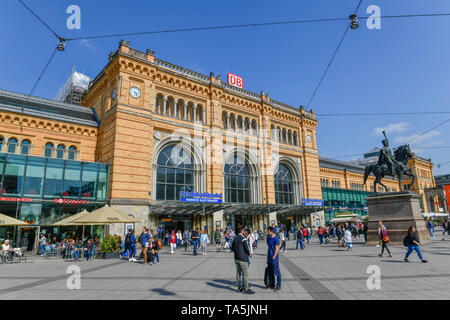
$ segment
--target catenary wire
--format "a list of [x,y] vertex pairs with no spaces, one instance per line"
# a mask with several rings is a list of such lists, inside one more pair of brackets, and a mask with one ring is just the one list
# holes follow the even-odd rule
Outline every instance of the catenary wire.
[[40,21],[46,28],[58,38],[60,38],[56,32],[41,18],[30,8],[21,0],[19,0],[17,1],[23,5],[26,9]]
[[[336,48],[329,61],[327,66],[324,71],[310,98],[307,104],[307,107],[309,107],[311,103],[319,89],[328,71],[344,40],[350,28],[350,24],[347,24],[345,31],[340,39],[340,40]],[[359,0],[358,4],[354,12],[355,16],[362,3],[362,0]]]
[[446,120],[437,125],[426,131],[414,137],[409,141],[407,142],[408,144],[420,137],[423,136],[428,133],[445,124],[448,122],[450,122],[450,118]]
[[[324,22],[343,21],[349,21],[348,17],[343,18],[333,18],[311,19],[302,20],[280,21],[261,23],[240,24],[234,25],[207,26],[203,27],[198,27],[184,28],[160,30],[125,33],[108,34],[87,36],[71,38],[66,38],[65,41],[71,41],[95,39],[118,37],[156,34],[197,31],[224,29],[255,27],[277,25],[297,24],[306,23]],[[425,14],[412,14],[379,16],[382,19],[402,18],[425,17],[431,17],[450,16],[450,13],[427,13]],[[378,18],[378,16],[362,16],[364,17],[358,17],[359,20],[365,20],[371,18]]]
[[34,91],[44,74],[54,57],[57,51],[57,49],[55,48],[52,53],[49,59],[45,65],[38,78],[32,88],[29,94],[29,96],[33,96],[32,95]]
[[431,111],[427,112],[390,112],[368,113],[324,113],[322,114],[318,113],[314,114],[318,117],[324,117],[345,116],[376,116],[397,115],[431,115],[446,114],[450,114],[450,111]]

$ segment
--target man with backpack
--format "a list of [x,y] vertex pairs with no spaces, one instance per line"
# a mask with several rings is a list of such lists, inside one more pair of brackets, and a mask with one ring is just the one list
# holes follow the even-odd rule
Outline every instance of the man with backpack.
[[197,251],[199,240],[198,242],[199,238],[198,228],[197,228],[191,232],[191,236],[193,247],[193,255],[195,256],[197,255]]
[[414,226],[410,226],[408,230],[408,234],[405,237],[403,241],[404,246],[408,246],[408,250],[405,256],[404,260],[405,262],[409,262],[408,258],[410,254],[414,251],[416,251],[422,263],[427,263],[428,261],[424,259],[421,253],[420,247],[419,247],[421,244],[415,234],[416,230]]
[[187,251],[187,247],[189,246],[190,233],[189,230],[186,229],[183,233],[183,245],[185,248],[185,252]]
[[236,278],[238,286],[238,291],[247,294],[254,294],[255,292],[249,289],[248,282],[248,269],[250,250],[247,238],[248,236],[248,230],[238,226],[237,231],[238,233],[234,239],[232,243],[232,250],[234,253],[234,258],[236,266]]
[[216,246],[216,252],[220,252],[221,244],[221,231],[220,233],[219,228],[216,228],[216,230],[214,234],[214,238]]

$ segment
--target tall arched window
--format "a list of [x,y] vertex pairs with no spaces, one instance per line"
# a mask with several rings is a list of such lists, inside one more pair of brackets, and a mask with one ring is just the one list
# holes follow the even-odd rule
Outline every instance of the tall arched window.
[[14,153],[16,152],[16,148],[18,141],[18,140],[14,138],[10,138],[8,141],[8,152],[10,153]]
[[68,159],[71,160],[75,160],[76,158],[76,154],[77,150],[75,146],[70,146],[68,150]]
[[46,143],[44,152],[44,156],[47,157],[52,157],[53,149],[53,144],[51,143]]
[[175,146],[168,146],[161,151],[158,157],[157,163],[156,192],[156,200],[180,200],[180,191],[192,192],[194,189],[194,167],[193,169],[194,160],[192,154],[182,148]]
[[30,141],[26,140],[23,140],[21,144],[21,154],[27,155],[28,153],[29,155],[30,147]]
[[275,174],[274,173],[275,191],[275,198],[276,204],[295,204],[294,189],[294,181],[292,173],[290,169],[286,165],[282,164],[279,164]]
[[242,203],[252,203],[251,194],[251,176],[249,167],[247,163],[242,159],[236,155],[234,155],[227,160],[225,164],[224,170],[225,174],[225,197],[227,202]]
[[62,159],[64,158],[65,150],[65,146],[60,144],[61,145],[58,145],[56,153],[56,158]]

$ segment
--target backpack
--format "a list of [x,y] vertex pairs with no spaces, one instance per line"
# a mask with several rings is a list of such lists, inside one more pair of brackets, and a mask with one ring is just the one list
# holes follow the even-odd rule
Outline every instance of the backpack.
[[409,235],[408,235],[404,237],[403,241],[403,245],[406,247],[408,247],[409,243]]

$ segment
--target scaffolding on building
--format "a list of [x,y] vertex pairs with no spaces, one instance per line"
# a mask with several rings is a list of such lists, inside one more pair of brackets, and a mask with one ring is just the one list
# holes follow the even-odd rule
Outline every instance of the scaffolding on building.
[[58,94],[55,99],[58,101],[74,104],[81,105],[81,100],[85,92],[87,91],[91,78],[84,74],[76,71],[73,67],[72,73],[66,81],[63,87],[59,90]]

